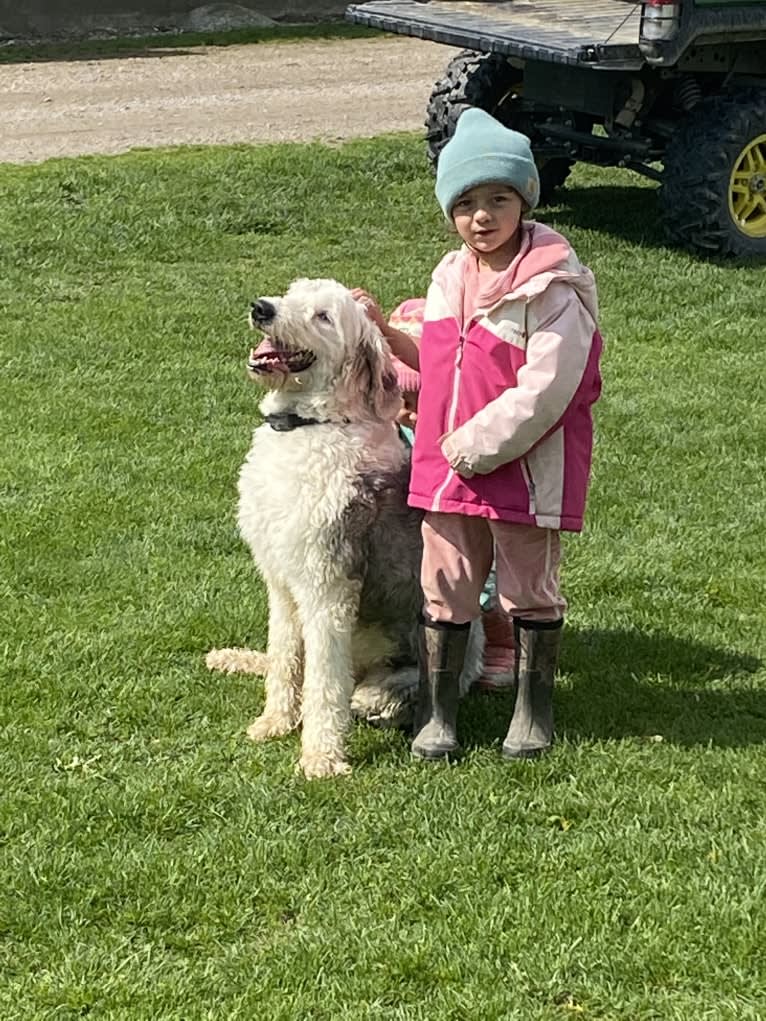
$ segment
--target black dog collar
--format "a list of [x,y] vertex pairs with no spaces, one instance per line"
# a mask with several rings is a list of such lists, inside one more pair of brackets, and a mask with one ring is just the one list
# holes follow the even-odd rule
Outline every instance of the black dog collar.
[[271,414],[264,416],[264,420],[274,431],[291,431],[299,427],[317,424],[321,424],[319,420],[311,418],[304,418],[295,413],[289,412],[280,412]]

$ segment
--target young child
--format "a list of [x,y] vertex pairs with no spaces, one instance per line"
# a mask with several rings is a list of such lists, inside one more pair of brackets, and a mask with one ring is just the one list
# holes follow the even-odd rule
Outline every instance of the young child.
[[533,757],[548,749],[553,741],[553,687],[566,604],[559,587],[560,530],[581,530],[590,469],[593,436],[591,406],[600,394],[599,360],[601,341],[596,325],[597,303],[594,279],[562,236],[544,225],[521,220],[539,201],[539,180],[527,137],[506,128],[482,110],[470,108],[462,115],[437,164],[436,197],[465,244],[446,255],[434,271],[427,298],[421,341],[387,324],[373,298],[361,291],[355,292],[386,337],[395,355],[421,375],[409,503],[425,510],[423,533],[420,707],[411,750],[424,760],[451,757],[459,751],[456,729],[458,686],[471,621],[480,615],[480,595],[495,554],[498,604],[514,620],[517,690],[513,716],[502,748],[505,758]]
[[[482,672],[472,686],[477,690],[489,693],[508,691],[514,684],[515,648],[512,621],[497,603],[496,572],[494,562],[480,597],[483,630],[485,639]],[[393,361],[402,395],[403,406],[397,419],[400,435],[411,448],[414,444],[414,433],[417,417],[417,404],[420,387],[420,373],[394,356]],[[404,301],[393,310],[388,318],[388,327],[408,334],[419,344],[422,332],[426,302],[424,298],[411,298]]]

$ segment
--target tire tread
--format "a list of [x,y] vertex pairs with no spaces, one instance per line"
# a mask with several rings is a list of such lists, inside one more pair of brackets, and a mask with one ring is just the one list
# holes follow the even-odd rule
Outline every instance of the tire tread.
[[738,257],[766,255],[766,239],[747,238],[734,224],[728,208],[728,189],[733,162],[750,139],[766,131],[766,90],[742,89],[738,91],[709,97],[701,101],[681,124],[668,145],[659,197],[665,231],[670,241],[697,252]]

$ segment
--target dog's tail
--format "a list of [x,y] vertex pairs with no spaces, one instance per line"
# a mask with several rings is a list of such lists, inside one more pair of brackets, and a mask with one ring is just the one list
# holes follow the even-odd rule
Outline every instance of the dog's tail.
[[205,661],[208,669],[228,673],[241,673],[265,675],[268,669],[268,656],[262,651],[243,648],[225,648],[223,649],[214,649],[207,653]]

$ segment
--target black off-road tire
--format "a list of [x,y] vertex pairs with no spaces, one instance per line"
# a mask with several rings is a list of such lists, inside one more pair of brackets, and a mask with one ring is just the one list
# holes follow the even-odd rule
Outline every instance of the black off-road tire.
[[[505,125],[526,134],[531,139],[533,152],[535,147],[535,125],[528,112],[514,111],[513,92],[522,82],[523,72],[513,67],[502,55],[492,53],[484,54],[466,50],[460,52],[447,66],[444,77],[435,84],[427,107],[426,130],[429,160],[435,169],[440,151],[453,134],[459,117],[466,108],[473,106],[489,112]],[[558,157],[541,161],[537,159],[541,189],[540,204],[550,203],[554,191],[564,183],[569,174],[573,161]]]
[[706,98],[695,107],[680,124],[667,148],[659,197],[665,231],[670,241],[707,256],[717,254],[741,258],[766,257],[766,236],[753,236],[740,228],[732,212],[729,200],[733,170],[747,145],[766,133],[766,89],[745,89]]

